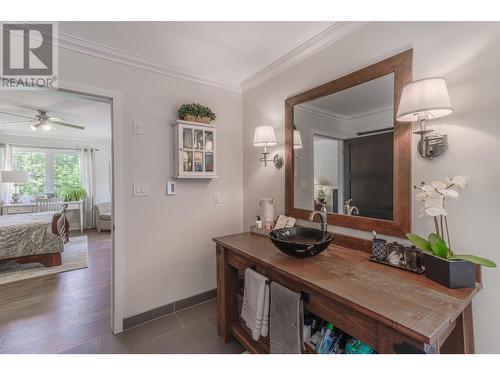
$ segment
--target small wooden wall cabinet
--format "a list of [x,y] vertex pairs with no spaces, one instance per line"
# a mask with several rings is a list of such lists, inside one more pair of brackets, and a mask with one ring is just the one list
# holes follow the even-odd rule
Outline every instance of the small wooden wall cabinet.
[[368,261],[369,242],[338,235],[330,247],[318,256],[304,259],[293,258],[282,253],[266,238],[249,232],[215,238],[217,258],[218,335],[227,342],[235,338],[251,353],[266,353],[265,349],[245,333],[239,326],[237,301],[238,285],[238,271],[254,266],[256,271],[294,291],[308,293],[309,298],[304,307],[311,312],[332,323],[338,328],[368,344],[380,353],[405,353],[410,352],[433,353],[474,353],[474,345],[471,300],[481,287],[479,282],[474,288],[460,289],[448,289],[422,276]]

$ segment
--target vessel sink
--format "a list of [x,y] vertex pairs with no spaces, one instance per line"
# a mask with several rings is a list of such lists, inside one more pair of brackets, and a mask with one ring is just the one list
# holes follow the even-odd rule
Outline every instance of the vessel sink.
[[270,239],[277,248],[286,254],[298,257],[308,257],[316,255],[325,250],[330,244],[334,238],[334,234],[333,233],[312,228],[294,227],[289,228],[276,229],[270,232]]

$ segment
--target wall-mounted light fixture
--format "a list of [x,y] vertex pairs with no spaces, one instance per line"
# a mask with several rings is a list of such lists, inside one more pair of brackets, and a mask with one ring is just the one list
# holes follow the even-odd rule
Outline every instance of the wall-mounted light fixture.
[[426,121],[447,115],[453,112],[446,82],[443,78],[429,78],[412,82],[404,87],[402,94],[396,119],[399,121],[419,121],[420,129],[413,134],[420,134],[420,139],[417,145],[418,151],[421,157],[428,158],[436,157],[444,153],[447,147],[447,136],[435,133],[433,131],[426,128]]
[[293,133],[293,149],[295,150],[302,149],[303,145],[302,143],[300,131],[298,129],[294,128]]
[[266,167],[268,162],[272,162],[278,170],[284,165],[284,160],[282,154],[276,153],[272,159],[268,159],[268,154],[267,147],[276,145],[277,143],[275,132],[273,126],[259,126],[255,129],[254,140],[253,144],[257,147],[264,147],[264,152],[261,154],[260,161],[263,162]]

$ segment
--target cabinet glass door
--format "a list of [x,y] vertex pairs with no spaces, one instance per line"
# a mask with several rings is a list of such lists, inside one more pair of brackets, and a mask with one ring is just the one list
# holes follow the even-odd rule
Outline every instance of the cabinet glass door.
[[214,145],[213,141],[214,139],[214,135],[213,131],[205,131],[205,150],[208,151],[213,151],[214,149]]
[[183,127],[183,149],[193,149],[193,129],[189,128]]
[[193,151],[183,151],[183,171],[186,172],[192,172],[193,170]]

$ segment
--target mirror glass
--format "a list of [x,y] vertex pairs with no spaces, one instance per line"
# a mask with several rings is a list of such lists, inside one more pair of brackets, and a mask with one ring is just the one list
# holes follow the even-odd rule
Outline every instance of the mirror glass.
[[294,125],[299,134],[294,131],[294,207],[310,210],[319,209],[324,203],[329,213],[333,213],[389,220],[393,220],[393,172],[394,126],[394,73],[387,75],[317,99],[294,106]]

